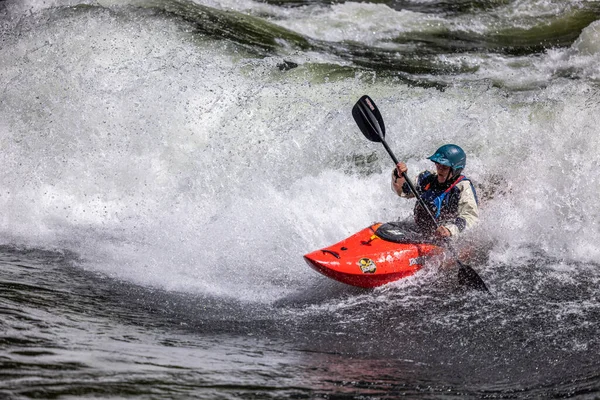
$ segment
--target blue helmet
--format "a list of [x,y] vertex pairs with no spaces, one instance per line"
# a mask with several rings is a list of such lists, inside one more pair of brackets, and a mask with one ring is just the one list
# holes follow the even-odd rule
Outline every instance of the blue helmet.
[[462,148],[456,145],[452,144],[446,144],[437,149],[435,153],[431,156],[427,158],[434,162],[442,165],[447,166],[452,168],[452,176],[454,177],[459,175],[466,166],[466,155]]

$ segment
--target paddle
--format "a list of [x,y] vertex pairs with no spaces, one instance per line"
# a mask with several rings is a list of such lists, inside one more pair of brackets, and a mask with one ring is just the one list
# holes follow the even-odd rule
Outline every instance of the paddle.
[[[385,140],[385,126],[381,114],[372,99],[368,96],[364,95],[357,101],[352,110],[352,115],[360,130],[368,140],[382,143],[396,166],[399,162]],[[478,274],[469,266],[462,263],[459,259],[455,250],[448,241],[446,244],[459,266],[459,282],[471,288],[488,292],[488,288]],[[435,226],[439,228],[439,224],[419,194],[411,181],[404,171],[402,176],[417,199],[420,205],[428,214],[431,218]]]

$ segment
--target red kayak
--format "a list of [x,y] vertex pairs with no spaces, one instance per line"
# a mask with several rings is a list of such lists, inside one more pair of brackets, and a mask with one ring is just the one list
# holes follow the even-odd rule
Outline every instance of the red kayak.
[[305,255],[304,259],[313,269],[330,278],[354,286],[366,288],[371,288],[383,285],[412,275],[422,268],[425,262],[432,257],[443,253],[443,248],[431,241],[425,240],[414,232],[409,232],[397,223],[390,223],[384,224],[378,223],[370,226],[345,239],[338,243]]

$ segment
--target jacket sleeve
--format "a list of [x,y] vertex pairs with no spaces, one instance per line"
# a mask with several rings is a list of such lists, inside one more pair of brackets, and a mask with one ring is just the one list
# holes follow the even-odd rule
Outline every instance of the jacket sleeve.
[[449,230],[452,236],[458,235],[461,232],[472,227],[478,223],[479,219],[479,211],[476,196],[470,182],[465,180],[461,182],[457,185],[460,191],[460,196],[458,206],[458,216],[452,221],[445,222],[443,225]]

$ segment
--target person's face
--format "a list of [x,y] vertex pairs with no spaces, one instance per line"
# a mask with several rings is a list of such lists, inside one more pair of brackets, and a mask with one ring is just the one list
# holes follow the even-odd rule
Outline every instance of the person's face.
[[451,173],[451,168],[437,163],[435,163],[437,174],[437,178],[439,183],[443,183],[447,180]]

